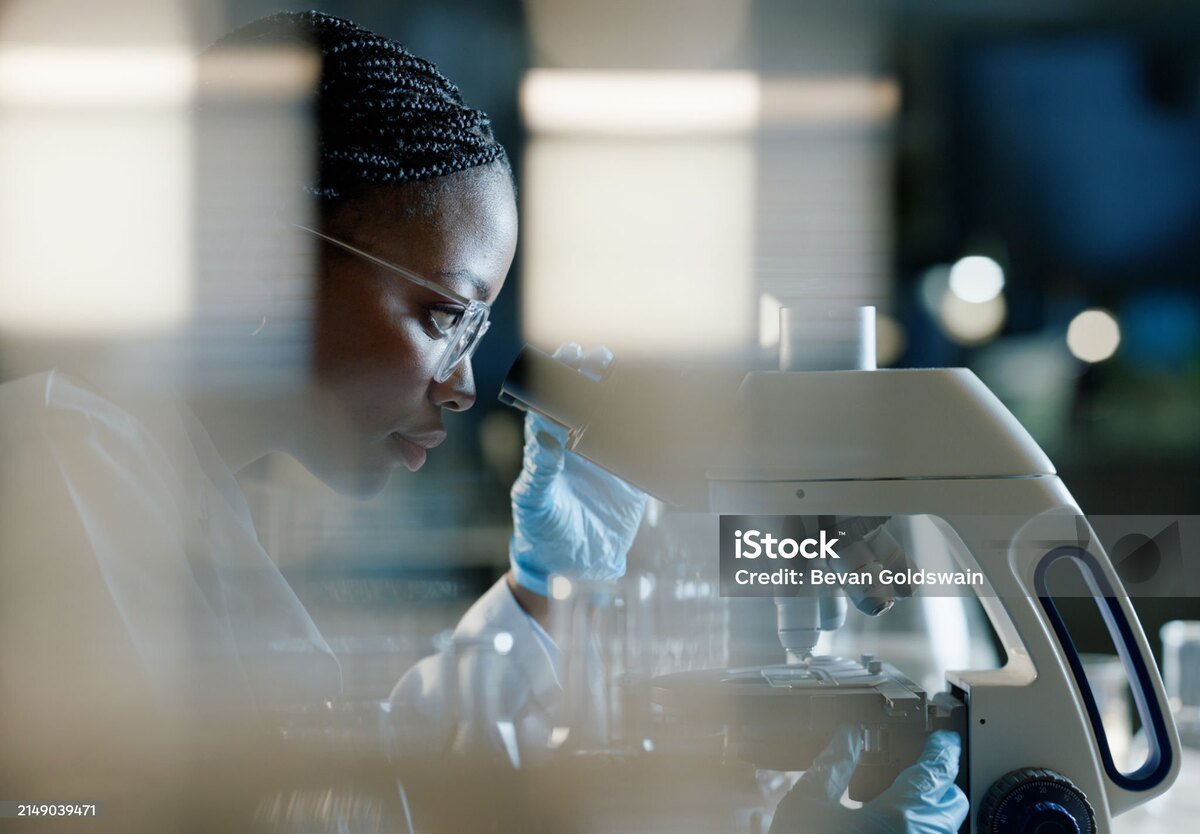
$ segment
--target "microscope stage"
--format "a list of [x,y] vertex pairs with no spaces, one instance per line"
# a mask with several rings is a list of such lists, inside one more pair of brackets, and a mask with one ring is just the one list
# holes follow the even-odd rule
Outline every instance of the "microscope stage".
[[653,702],[661,709],[662,721],[672,724],[693,724],[724,729],[726,750],[760,768],[791,771],[807,769],[842,723],[862,727],[864,743],[862,760],[851,791],[852,798],[869,798],[888,785],[901,768],[914,761],[927,734],[938,729],[961,729],[967,713],[963,702],[946,692],[929,699],[923,690],[892,666],[865,655],[860,661],[837,657],[814,657],[801,664],[694,671],[661,676],[651,681]]

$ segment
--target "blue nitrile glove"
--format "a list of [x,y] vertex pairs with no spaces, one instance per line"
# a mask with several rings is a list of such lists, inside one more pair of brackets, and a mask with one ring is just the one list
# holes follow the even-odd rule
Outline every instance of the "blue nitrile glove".
[[838,729],[830,743],[779,804],[769,834],[914,834],[955,834],[968,814],[968,799],[954,783],[962,745],[958,734],[951,731],[938,731],[930,735],[917,762],[903,771],[885,791],[858,809],[846,808],[839,803],[857,766],[862,746],[861,733],[855,728],[843,726]]
[[[523,468],[511,491],[514,533],[510,541],[510,560],[514,577],[519,585],[541,595],[548,595],[548,578],[553,574],[591,580],[615,580],[624,574],[627,554],[640,523],[646,503],[646,494],[566,449],[567,430],[533,412],[526,417]],[[597,348],[585,354],[577,343],[561,346],[553,356],[597,378],[614,357],[607,348]]]

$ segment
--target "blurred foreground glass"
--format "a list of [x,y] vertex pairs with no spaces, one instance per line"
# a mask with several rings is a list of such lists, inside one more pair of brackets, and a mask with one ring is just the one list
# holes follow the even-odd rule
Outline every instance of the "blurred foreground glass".
[[379,796],[356,790],[348,786],[336,787],[331,786],[320,788],[295,788],[282,790],[259,799],[253,814],[253,830],[271,834],[341,834],[348,831],[357,834],[375,834],[386,831],[403,830],[395,828],[397,817],[385,813],[385,804]]
[[679,566],[677,571],[661,574],[634,570],[616,583],[582,581],[561,576],[551,577],[552,635],[560,651],[559,673],[564,696],[551,735],[551,747],[580,752],[654,751],[658,743],[650,691],[652,678],[665,673],[725,665],[728,658],[728,611],[715,585]]
[[520,704],[515,700],[524,689],[520,684],[521,670],[513,658],[514,637],[507,631],[485,631],[475,635],[458,635],[447,632],[435,638],[440,678],[445,681],[443,710],[446,720],[444,726],[431,722],[420,711],[398,702],[391,705],[387,743],[390,758],[395,762],[418,762],[431,755],[448,755],[477,764],[487,764],[516,769],[522,766],[523,749],[539,741],[544,747],[545,729],[525,725],[518,728]]
[[[757,343],[754,312],[757,298],[752,279],[753,252],[754,152],[746,137],[707,135],[631,140],[585,135],[534,135],[526,150],[522,187],[524,195],[523,235],[524,259],[522,307],[525,338],[534,343],[557,344],[568,341],[609,345],[622,359],[716,357],[724,359]],[[687,315],[665,317],[660,311],[677,308],[679,298],[688,298]],[[580,99],[577,106],[592,113],[594,99]],[[633,296],[640,300],[635,306],[624,301]]]
[[455,637],[445,651],[452,660],[456,673],[453,691],[449,697],[453,699],[456,721],[449,751],[453,754],[479,756],[505,760],[515,768],[520,767],[521,762],[512,705],[504,698],[508,674],[513,665],[510,656],[514,644],[512,634],[502,631],[484,633],[476,637]]
[[391,733],[390,706],[389,701],[371,700],[346,701],[338,700],[316,705],[302,705],[264,710],[264,716],[283,742],[308,751],[383,757],[388,753]]
[[191,219],[192,182],[188,105],[194,82],[195,66],[184,44],[133,43],[120,47],[98,43],[14,42],[7,40],[0,45],[0,224],[7,234],[0,255],[0,333],[7,337],[46,339],[145,335],[175,328],[189,315],[192,290]]

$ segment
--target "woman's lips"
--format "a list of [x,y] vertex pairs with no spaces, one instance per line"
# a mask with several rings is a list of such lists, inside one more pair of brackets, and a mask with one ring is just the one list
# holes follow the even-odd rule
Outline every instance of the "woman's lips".
[[446,434],[443,430],[437,432],[408,434],[394,431],[388,438],[389,445],[393,451],[401,460],[409,471],[415,472],[423,466],[427,457],[427,451],[435,447],[445,440]]

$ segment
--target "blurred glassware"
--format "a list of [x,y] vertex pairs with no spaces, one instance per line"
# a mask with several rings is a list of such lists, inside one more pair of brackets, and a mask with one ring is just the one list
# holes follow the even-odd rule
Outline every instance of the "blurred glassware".
[[1167,694],[1183,743],[1192,748],[1200,749],[1200,621],[1176,621],[1165,623],[1160,632],[1163,648],[1163,673]]
[[454,729],[450,743],[450,752],[455,755],[499,759],[517,769],[522,765],[512,704],[503,695],[513,687],[506,687],[505,678],[512,666],[510,658],[514,643],[513,637],[508,631],[489,631],[473,636],[452,636],[442,652],[455,668],[452,686],[446,697],[452,701]]
[[653,499],[648,503],[645,521],[630,553],[630,562],[642,568],[636,601],[651,612],[654,643],[650,674],[655,675],[729,665],[729,602],[719,595],[717,517],[703,513],[689,513],[670,510],[662,503]]
[[627,626],[624,590],[621,583],[588,581],[555,575],[550,578],[551,635],[559,650],[557,672],[564,691],[550,739],[551,747],[575,751],[608,749],[614,744],[620,717],[621,699],[616,687],[628,661],[624,651]]
[[720,596],[718,580],[680,562],[664,569],[648,602],[653,604],[657,629],[652,671],[654,675],[728,665],[728,607]]
[[[1195,830],[1196,819],[1200,817],[1200,621],[1172,621],[1165,624],[1160,631],[1163,653],[1162,673],[1169,703],[1179,730],[1182,746],[1182,757],[1178,779],[1168,791],[1145,805],[1114,819],[1114,834],[1188,834]],[[1133,739],[1126,757],[1127,767],[1135,767],[1146,760],[1147,744],[1143,728]]]
[[728,611],[717,585],[683,563],[659,564],[660,575],[648,570],[632,571],[617,582],[588,582],[557,576],[551,578],[552,636],[560,651],[558,672],[564,690],[551,741],[552,746],[577,751],[649,751],[655,748],[650,682],[655,675],[728,664]]
[[447,755],[477,763],[516,769],[522,766],[522,743],[528,746],[530,738],[539,738],[544,747],[545,728],[524,730],[535,733],[518,739],[517,714],[520,705],[516,700],[525,688],[519,684],[520,668],[513,658],[514,638],[508,631],[493,630],[470,634],[457,634],[446,630],[433,639],[437,654],[421,662],[434,664],[430,671],[443,686],[442,701],[416,706],[405,701],[390,700],[381,718],[387,753],[393,763],[418,761],[425,757]]

